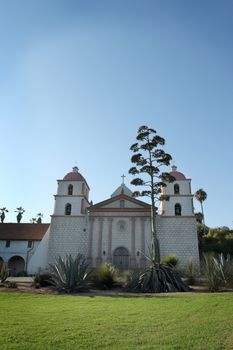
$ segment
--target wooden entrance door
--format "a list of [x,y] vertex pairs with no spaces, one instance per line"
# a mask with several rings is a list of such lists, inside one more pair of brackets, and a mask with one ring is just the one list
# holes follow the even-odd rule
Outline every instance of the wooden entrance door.
[[129,267],[129,253],[127,249],[123,247],[118,247],[120,248],[115,249],[113,259],[113,264],[119,269],[128,269]]

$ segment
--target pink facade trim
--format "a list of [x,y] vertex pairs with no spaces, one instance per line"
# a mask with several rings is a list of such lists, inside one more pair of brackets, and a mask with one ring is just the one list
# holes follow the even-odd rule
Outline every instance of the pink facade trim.
[[135,224],[136,218],[132,217],[131,220],[131,225],[132,223],[131,230],[131,256],[134,257],[135,257]]
[[112,226],[113,218],[108,218],[108,225],[109,223],[108,230],[108,248],[107,257],[109,261],[111,260],[112,252]]
[[99,230],[98,245],[98,259],[101,259],[102,257],[102,243],[103,227],[103,223],[104,219],[102,218],[100,218],[98,219],[99,223]]
[[145,254],[145,220],[146,220],[145,218],[141,218],[141,250],[142,254]]
[[[118,211],[117,209],[113,210],[110,211],[108,213],[106,209],[104,212],[104,215],[103,212],[91,212],[90,218],[91,217],[127,217],[127,218],[134,217],[146,217],[150,218],[150,211],[146,212],[147,211],[137,212],[129,211],[126,213],[122,211]],[[126,207],[125,210],[126,212]]]
[[90,227],[88,241],[88,259],[92,259],[92,253],[93,237],[93,232],[94,218],[90,218]]

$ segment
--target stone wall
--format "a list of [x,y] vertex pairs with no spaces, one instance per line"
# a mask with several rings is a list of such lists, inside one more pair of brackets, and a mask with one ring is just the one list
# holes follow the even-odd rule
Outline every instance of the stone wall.
[[67,254],[78,255],[76,254],[80,253],[87,256],[87,242],[88,238],[87,227],[87,217],[73,217],[69,216],[65,217],[52,217],[51,222],[49,239],[48,258],[48,263],[54,263],[55,259],[59,256],[63,257]]
[[196,222],[195,217],[158,217],[157,223],[158,235],[160,246],[161,257],[171,254],[176,254],[179,258],[179,265],[181,268],[185,266],[189,258],[193,258],[193,262],[199,269],[199,259],[198,240],[197,235]]

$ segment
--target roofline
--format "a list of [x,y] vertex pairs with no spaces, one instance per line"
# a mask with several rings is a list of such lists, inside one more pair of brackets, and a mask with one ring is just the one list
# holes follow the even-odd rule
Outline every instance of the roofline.
[[[126,195],[124,194],[120,194],[120,195],[112,197],[108,199],[97,203],[87,208],[90,212],[91,211],[94,209],[96,209],[101,207],[104,205],[114,202],[114,201],[119,199],[131,201],[131,202],[142,206],[147,209],[149,209],[151,208],[150,204],[144,202],[134,198]],[[129,208],[127,208],[119,208],[125,210]],[[107,209],[109,208],[105,208],[103,209]]]
[[89,185],[88,185],[86,180],[85,179],[81,180],[71,180],[57,179],[57,182],[62,182],[60,181],[65,182],[71,182],[69,183],[74,182],[85,182],[85,183],[87,186],[90,191],[90,189]]

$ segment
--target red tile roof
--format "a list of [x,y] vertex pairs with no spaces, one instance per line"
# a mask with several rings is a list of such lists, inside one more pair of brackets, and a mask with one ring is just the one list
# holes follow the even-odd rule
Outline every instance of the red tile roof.
[[66,174],[63,179],[63,180],[70,181],[85,181],[84,177],[79,173],[77,172],[71,172],[67,174]]
[[38,240],[36,241],[42,240],[43,237],[48,229],[50,225],[51,224],[41,224],[21,223],[0,223],[0,240]]

